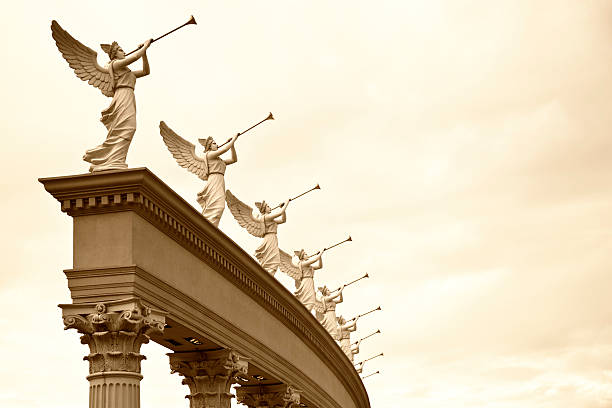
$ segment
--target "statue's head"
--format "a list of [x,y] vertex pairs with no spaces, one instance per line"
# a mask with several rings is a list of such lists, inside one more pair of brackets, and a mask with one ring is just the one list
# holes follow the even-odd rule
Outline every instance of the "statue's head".
[[255,204],[261,214],[267,214],[271,212],[271,208],[270,207],[265,201],[266,200],[262,200],[262,202],[256,202]]
[[124,50],[120,47],[116,41],[115,41],[111,44],[101,44],[101,48],[107,53],[111,61],[112,60],[119,59],[123,59],[125,58],[125,54]]
[[298,251],[294,251],[295,256],[299,257],[297,258],[301,260],[302,260],[306,259],[307,255],[303,248],[302,249]]
[[329,289],[325,284],[323,287],[319,287],[318,289],[322,294],[323,296],[327,296],[331,293]]
[[214,140],[210,135],[208,138],[204,139],[198,139],[199,143],[204,146],[204,150],[205,152],[210,151],[214,151],[218,150],[218,146]]
[[338,324],[342,325],[346,323],[346,321],[343,317],[342,315],[341,315],[336,318],[336,319],[338,323]]

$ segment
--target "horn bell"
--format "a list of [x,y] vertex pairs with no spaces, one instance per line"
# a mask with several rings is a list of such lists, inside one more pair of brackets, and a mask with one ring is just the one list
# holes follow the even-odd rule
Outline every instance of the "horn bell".
[[274,118],[272,112],[270,112],[268,116],[265,120],[274,120]]
[[191,15],[190,20],[185,24],[196,24],[197,26],[197,23],[193,15]]

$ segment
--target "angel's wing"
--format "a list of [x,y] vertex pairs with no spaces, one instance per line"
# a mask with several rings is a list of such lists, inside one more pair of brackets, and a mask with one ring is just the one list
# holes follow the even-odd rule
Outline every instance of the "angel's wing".
[[284,273],[288,275],[293,278],[296,282],[302,279],[302,273],[299,267],[297,267],[293,264],[291,256],[285,252],[279,249],[280,261],[279,269]]
[[325,311],[325,304],[318,299],[315,299],[314,309],[317,320],[322,321]]
[[114,93],[111,77],[108,72],[104,72],[97,62],[97,53],[74,38],[67,32],[53,19],[51,26],[52,35],[60,52],[78,77],[101,90],[105,96],[112,97]]
[[245,204],[237,198],[228,189],[226,192],[226,201],[232,214],[241,227],[245,228],[251,235],[258,237],[263,237],[265,233],[265,227],[263,219],[258,219],[254,217],[252,208]]
[[208,167],[205,155],[203,158],[198,157],[195,152],[195,145],[182,138],[166,125],[162,120],[160,123],[160,133],[168,149],[176,160],[179,165],[187,169],[198,176],[201,180],[207,180],[208,176]]

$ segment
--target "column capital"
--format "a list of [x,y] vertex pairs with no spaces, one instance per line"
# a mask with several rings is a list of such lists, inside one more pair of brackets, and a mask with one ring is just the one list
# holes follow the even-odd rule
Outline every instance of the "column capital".
[[141,361],[147,357],[140,354],[141,345],[148,342],[150,334],[163,332],[165,325],[165,312],[154,310],[146,306],[137,297],[122,300],[94,303],[60,304],[65,329],[75,329],[82,334],[81,343],[89,345],[90,353],[83,358],[89,362],[89,374],[87,378],[90,384],[89,408],[140,408]]
[[83,359],[90,361],[89,371],[91,375],[98,373],[113,372],[123,372],[140,373],[140,361],[147,358],[139,353],[142,344],[148,343],[150,335],[154,333],[162,333],[165,325],[165,312],[152,309],[142,304],[141,300],[137,298],[95,303],[69,304],[60,304],[65,329],[75,329],[82,334],[81,343],[86,344],[90,347],[90,354]]
[[289,385],[283,384],[271,385],[242,386],[236,388],[237,400],[240,403],[245,405],[250,408],[258,408],[262,407],[271,408],[294,408],[299,406],[300,402],[300,391]]
[[181,382],[190,388],[190,394],[186,396],[190,401],[190,408],[229,408],[231,399],[234,395],[230,393],[230,386],[236,382],[236,375],[246,375],[248,371],[248,360],[229,349],[220,350],[183,352],[169,353],[171,373],[178,373],[185,378]]

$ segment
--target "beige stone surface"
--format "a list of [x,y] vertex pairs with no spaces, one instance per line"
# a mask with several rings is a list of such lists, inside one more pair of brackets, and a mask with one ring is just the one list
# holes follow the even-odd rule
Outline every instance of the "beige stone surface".
[[41,180],[49,192],[62,203],[62,209],[74,218],[75,243],[74,268],[66,271],[74,304],[136,296],[152,307],[168,311],[167,321],[170,325],[165,334],[151,339],[175,351],[194,351],[199,347],[184,340],[189,337],[200,340],[201,348],[210,347],[231,349],[250,359],[249,376],[240,385],[257,384],[252,374],[258,372],[263,379],[294,385],[302,391],[304,400],[321,408],[369,407],[367,393],[353,366],[315,318],[279,283],[259,266],[253,259],[146,169],[132,170]]

